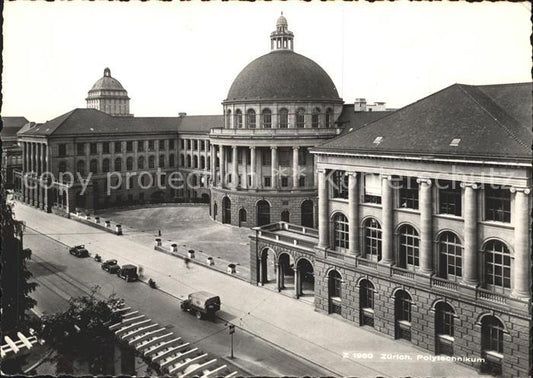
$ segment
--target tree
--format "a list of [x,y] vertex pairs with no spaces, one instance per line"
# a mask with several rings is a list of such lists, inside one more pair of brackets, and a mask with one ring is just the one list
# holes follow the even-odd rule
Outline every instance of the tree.
[[69,306],[65,311],[42,317],[43,326],[39,333],[40,337],[44,339],[46,343],[55,349],[63,357],[70,360],[81,359],[89,362],[89,368],[92,374],[100,374],[107,373],[105,367],[109,365],[109,358],[113,357],[114,335],[108,328],[109,325],[120,321],[120,315],[114,314],[112,310],[120,301],[113,295],[106,299],[97,299],[96,294],[99,288],[95,286],[88,295],[70,299]]
[[24,224],[20,221],[13,219],[13,204],[7,202],[7,193],[5,185],[6,181],[5,175],[2,175],[2,179],[0,191],[0,215],[1,241],[2,252],[1,255],[1,282],[2,292],[1,307],[2,311],[1,322],[1,329],[3,334],[8,335],[16,331],[22,331],[27,327],[28,311],[35,306],[36,302],[29,294],[37,288],[37,283],[33,282],[29,282],[32,276],[31,272],[26,268],[26,261],[31,258],[31,249],[23,249],[23,238]]

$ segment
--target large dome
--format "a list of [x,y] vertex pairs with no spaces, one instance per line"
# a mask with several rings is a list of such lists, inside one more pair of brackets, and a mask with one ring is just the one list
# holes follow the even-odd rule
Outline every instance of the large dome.
[[91,91],[96,90],[124,90],[124,89],[120,82],[111,76],[110,70],[111,69],[107,68],[104,71],[104,76],[98,80],[96,82],[91,89]]
[[253,100],[274,100],[278,101],[289,100],[330,100],[337,101],[341,100],[333,82],[327,73],[314,61],[290,50],[275,50],[254,60],[241,71],[234,81],[229,91],[226,101]]

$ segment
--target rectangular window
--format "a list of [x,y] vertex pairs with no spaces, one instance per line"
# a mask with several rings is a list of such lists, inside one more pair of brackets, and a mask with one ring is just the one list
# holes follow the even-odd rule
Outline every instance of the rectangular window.
[[462,212],[461,203],[461,189],[458,182],[450,181],[438,180],[439,196],[439,214],[446,214],[458,216],[461,216]]
[[169,141],[169,149],[172,150],[175,148],[175,141],[176,140],[172,139],[170,140]]
[[126,151],[129,152],[133,152],[133,142],[131,141],[127,141],[126,144]]
[[182,139],[180,139],[180,149],[184,149],[185,147],[185,141]]
[[500,187],[496,188],[488,186],[486,186],[485,191],[485,220],[502,222],[509,223],[511,214],[510,211],[510,196],[511,194],[509,189]]
[[331,172],[329,176],[330,178],[332,198],[348,199],[348,183],[349,177],[345,173],[345,171],[336,170]]
[[418,209],[419,207],[419,193],[418,184],[416,178],[410,177],[404,177],[402,180],[400,189],[399,190],[399,204],[401,208]]
[[85,144],[83,143],[77,143],[77,154],[78,156],[86,154],[85,153]]
[[66,150],[67,152],[66,145],[67,144],[59,144],[58,147],[58,154],[61,158],[62,157],[66,156]]
[[264,186],[268,188],[271,187],[271,177],[269,176],[265,176],[264,179]]
[[155,143],[154,140],[149,140],[148,143],[148,150],[150,151],[154,151],[155,147]]
[[289,182],[288,177],[281,177],[281,186],[283,187],[287,187],[289,186]]
[[381,179],[380,175],[376,174],[366,174],[364,177],[364,192],[363,201],[366,203],[370,203],[381,204]]
[[137,141],[137,151],[139,152],[143,152],[144,150],[144,141]]
[[271,165],[271,151],[269,150],[262,150],[262,164],[263,166],[267,166]]
[[122,143],[120,142],[115,142],[114,145],[114,151],[115,153],[119,153],[122,152]]
[[305,187],[306,182],[305,180],[305,176],[300,176],[299,179],[299,187]]
[[200,150],[203,151],[205,150],[205,143],[204,141],[200,141]]
[[90,143],[90,154],[97,154],[97,143]]
[[279,165],[285,167],[289,167],[291,166],[292,156],[292,151],[280,150],[278,151],[279,161]]
[[187,149],[191,149],[191,140],[188,139],[186,145],[187,145]]
[[164,150],[165,148],[165,140],[159,140],[159,150]]
[[104,154],[108,154],[110,153],[110,149],[109,142],[103,142],[102,145],[102,149]]
[[298,153],[298,163],[300,166],[304,166],[306,165],[306,161],[307,151],[305,147],[300,147]]

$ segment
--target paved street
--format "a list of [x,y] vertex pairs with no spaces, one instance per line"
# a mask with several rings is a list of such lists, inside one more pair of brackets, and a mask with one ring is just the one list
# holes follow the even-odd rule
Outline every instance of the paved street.
[[[244,282],[199,266],[193,266],[189,269],[185,268],[182,261],[171,256],[155,252],[152,243],[116,236],[80,223],[40,211],[17,203],[15,210],[17,218],[27,221],[27,225],[69,245],[84,243],[93,254],[98,253],[104,258],[117,258],[120,263],[133,263],[144,268],[144,276],[154,278],[163,290],[177,297],[185,297],[190,291],[207,290],[220,294],[223,304],[221,316],[256,335],[328,369],[333,374],[345,376],[454,376],[461,377],[478,375],[474,370],[449,362],[434,362],[417,360],[431,355],[407,343],[393,340],[365,329],[359,328],[334,317],[316,313],[311,305]],[[144,303],[149,304],[156,295],[151,291],[149,295],[138,292],[133,295],[131,307]],[[164,307],[166,311],[157,310],[156,316],[173,316],[175,305],[169,303]],[[67,266],[66,259],[73,259],[69,254],[57,252],[56,265]],[[94,280],[103,282],[104,289],[109,290],[102,272],[94,275]],[[38,257],[42,254],[36,250],[42,245],[38,243],[32,248]],[[393,356],[407,356],[405,360],[399,361]],[[88,259],[78,264],[95,264]],[[29,229],[25,243],[30,243]],[[114,286],[126,284],[116,280]],[[307,374],[303,371],[293,375]],[[160,297],[166,294],[156,293]],[[359,357],[353,353],[362,353]],[[162,325],[170,322],[161,321]]]

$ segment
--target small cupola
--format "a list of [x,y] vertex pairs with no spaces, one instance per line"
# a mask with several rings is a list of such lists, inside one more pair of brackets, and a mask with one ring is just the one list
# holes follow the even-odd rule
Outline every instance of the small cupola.
[[276,30],[271,33],[271,51],[280,50],[288,50],[293,51],[294,47],[294,34],[288,30],[288,24],[287,19],[283,16],[283,12],[282,12],[276,23]]

